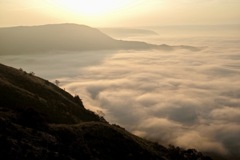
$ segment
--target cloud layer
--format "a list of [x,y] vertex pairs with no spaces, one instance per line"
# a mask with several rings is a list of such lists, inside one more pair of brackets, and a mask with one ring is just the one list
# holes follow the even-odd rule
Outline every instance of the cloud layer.
[[134,134],[161,142],[165,144],[173,144],[185,147],[191,147],[196,148],[202,151],[218,152],[224,155],[239,155],[240,141],[240,104],[240,52],[235,43],[224,41],[220,43],[211,42],[208,48],[200,52],[194,52],[183,50],[171,52],[152,51],[148,52],[123,52],[117,53],[104,60],[102,64],[83,68],[79,77],[72,79],[73,83],[68,83],[63,86],[73,93],[81,95],[84,102],[90,109],[102,111],[108,121],[122,125]]
[[[174,42],[169,39],[159,39],[158,43],[163,41],[170,42],[174,45],[182,44],[202,46],[208,46],[205,50],[197,52],[192,52],[188,50],[180,50],[168,52],[162,51],[127,51],[95,53],[94,52],[78,53],[49,53],[32,57],[28,55],[19,57],[13,56],[1,56],[1,62],[11,66],[20,67],[28,71],[34,71],[37,75],[54,80],[56,79],[60,80],[60,85],[71,93],[80,95],[86,107],[95,111],[103,115],[111,123],[116,123],[121,125],[134,134],[154,140],[166,145],[172,144],[190,148],[195,148],[201,151],[222,153],[223,155],[240,156],[240,80],[240,56],[239,39],[213,38],[198,38],[178,39],[174,38]],[[150,43],[156,39],[149,39]]]

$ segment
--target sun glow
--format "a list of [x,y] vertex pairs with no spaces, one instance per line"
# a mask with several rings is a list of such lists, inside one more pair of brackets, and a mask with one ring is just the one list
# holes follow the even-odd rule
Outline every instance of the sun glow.
[[53,2],[52,0],[51,3],[53,3],[58,7],[73,13],[75,14],[79,14],[87,16],[100,16],[114,12],[121,10],[126,7],[129,7],[133,1],[133,0],[91,0],[56,0]]

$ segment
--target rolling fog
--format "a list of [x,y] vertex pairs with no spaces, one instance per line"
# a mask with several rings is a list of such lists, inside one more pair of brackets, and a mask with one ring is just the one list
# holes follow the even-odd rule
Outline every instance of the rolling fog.
[[238,31],[238,34],[216,36],[211,34],[186,36],[179,34],[177,37],[172,34],[161,36],[161,34],[144,37],[125,37],[125,39],[132,40],[143,40],[150,43],[176,45],[190,45],[204,47],[202,51],[195,52],[187,50],[163,51],[154,50],[144,51],[110,51],[88,52],[54,52],[44,53],[40,55],[6,55],[0,56],[0,63],[23,69],[29,72],[33,71],[38,76],[48,79],[53,82],[57,79],[60,81],[60,86],[71,93],[80,95],[86,107],[105,117],[109,122],[118,124],[135,134],[150,139],[155,140],[163,144],[172,144],[190,148],[195,148],[201,151],[216,152],[226,155],[240,156],[240,77],[240,36]]

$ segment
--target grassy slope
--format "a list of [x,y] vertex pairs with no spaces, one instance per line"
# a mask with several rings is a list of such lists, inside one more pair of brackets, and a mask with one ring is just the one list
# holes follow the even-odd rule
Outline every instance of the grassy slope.
[[47,81],[25,72],[21,70],[17,70],[10,67],[7,67],[0,64],[0,81],[1,93],[0,91],[1,100],[0,105],[5,106],[11,109],[25,110],[29,108],[34,109],[40,113],[43,113],[49,123],[77,123],[81,121],[95,120],[99,120],[99,117],[94,114],[93,112],[86,110],[82,104],[81,100],[76,97],[72,97],[71,95],[55,85]]
[[100,159],[104,160],[111,159],[181,159],[211,159],[193,150],[183,150],[179,148],[172,147],[168,149],[158,144],[143,139],[133,135],[116,125],[110,125],[104,119],[85,109],[80,99],[72,96],[68,93],[47,81],[26,72],[9,67],[0,64],[0,95],[1,99],[0,104],[0,155],[9,159],[64,159],[68,160],[79,159]]

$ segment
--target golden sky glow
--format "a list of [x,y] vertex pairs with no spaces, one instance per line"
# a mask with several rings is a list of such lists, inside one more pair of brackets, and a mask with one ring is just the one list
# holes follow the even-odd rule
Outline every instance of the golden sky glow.
[[115,11],[128,6],[133,1],[125,0],[120,0],[116,1],[110,0],[87,0],[89,1],[83,0],[54,0],[48,2],[54,4],[52,5],[66,10],[67,10],[75,14],[81,14],[85,16],[92,16],[109,14]]
[[22,1],[16,0],[0,0],[0,26],[26,25],[30,25],[52,23],[62,23],[66,22],[84,24],[97,27],[102,26],[135,26],[158,25],[165,25],[198,24],[229,24],[240,23],[240,0],[26,0]]

